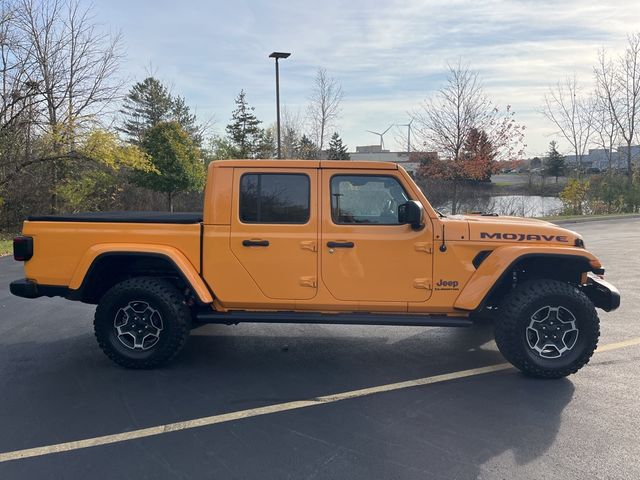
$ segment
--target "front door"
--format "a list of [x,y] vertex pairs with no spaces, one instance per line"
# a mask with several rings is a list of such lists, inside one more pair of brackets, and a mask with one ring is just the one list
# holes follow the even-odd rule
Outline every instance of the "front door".
[[430,222],[421,231],[413,231],[409,225],[399,225],[397,215],[397,206],[412,199],[403,186],[401,178],[394,174],[371,174],[328,169],[322,171],[322,218],[320,243],[322,280],[332,295],[339,300],[374,302],[418,302],[427,300],[431,294],[432,250],[433,237]]
[[309,299],[315,296],[317,289],[317,248],[318,234],[317,169],[286,170],[270,169],[266,172],[257,168],[236,168],[234,174],[234,197],[231,225],[231,250],[256,283],[265,296],[275,299]]

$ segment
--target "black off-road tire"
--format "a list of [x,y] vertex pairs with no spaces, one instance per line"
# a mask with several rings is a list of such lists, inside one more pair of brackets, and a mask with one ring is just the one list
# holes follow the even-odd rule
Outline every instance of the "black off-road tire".
[[[191,312],[179,290],[166,280],[150,277],[136,277],[117,284],[107,291],[100,301],[95,313],[94,330],[99,346],[112,361],[124,367],[134,369],[151,369],[166,363],[174,357],[183,347],[190,333],[191,321]],[[123,315],[121,311],[131,305],[137,306],[136,302],[141,302],[160,315],[160,323],[156,319],[152,329],[160,324],[162,328],[156,336],[150,338],[156,342],[142,351],[141,346],[137,350],[127,343],[133,342],[134,337],[120,336],[115,325],[117,315]]]
[[[561,378],[577,372],[581,368],[588,363],[597,346],[599,335],[599,320],[594,305],[585,294],[570,284],[554,280],[533,280],[516,287],[501,303],[495,323],[495,340],[502,355],[517,368],[527,375],[540,378]],[[576,340],[572,348],[557,358],[545,358],[529,344],[534,341],[526,339],[530,332],[529,327],[535,314],[546,307],[562,307],[570,312],[574,316],[577,330]]]

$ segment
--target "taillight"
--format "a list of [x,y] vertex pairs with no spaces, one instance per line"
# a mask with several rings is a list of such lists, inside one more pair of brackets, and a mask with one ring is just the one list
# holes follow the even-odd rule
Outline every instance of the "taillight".
[[14,259],[17,261],[26,261],[32,258],[33,254],[33,237],[19,236],[14,238],[13,243],[13,249]]

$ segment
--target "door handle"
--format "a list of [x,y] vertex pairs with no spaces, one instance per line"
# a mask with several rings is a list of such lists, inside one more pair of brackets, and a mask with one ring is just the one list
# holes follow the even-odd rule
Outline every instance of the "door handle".
[[330,248],[353,248],[354,246],[354,242],[340,242],[331,241],[327,242],[327,247]]
[[254,246],[261,247],[268,247],[269,245],[269,241],[267,240],[243,240],[242,245],[246,247],[250,247]]

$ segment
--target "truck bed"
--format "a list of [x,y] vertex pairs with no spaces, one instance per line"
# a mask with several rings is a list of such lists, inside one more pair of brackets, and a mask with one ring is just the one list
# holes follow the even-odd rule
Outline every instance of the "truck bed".
[[145,250],[158,252],[170,248],[177,254],[182,255],[195,269],[199,270],[201,241],[202,215],[198,213],[181,213],[147,212],[108,212],[34,216],[24,223],[22,234],[33,238],[33,256],[25,265],[25,276],[42,285],[59,285],[74,289],[80,286],[72,283],[75,273],[87,267],[82,260],[103,251],[127,252],[145,244]]
[[56,215],[37,215],[29,216],[27,220],[33,222],[89,222],[112,223],[144,223],[167,224],[195,224],[203,222],[203,216],[201,212],[176,212],[172,213],[168,212],[148,211],[114,211],[112,212],[86,212]]

